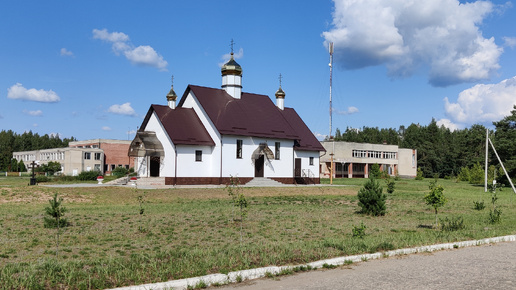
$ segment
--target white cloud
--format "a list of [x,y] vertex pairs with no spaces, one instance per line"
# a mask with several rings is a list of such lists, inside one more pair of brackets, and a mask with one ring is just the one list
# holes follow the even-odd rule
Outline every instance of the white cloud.
[[46,91],[42,89],[38,90],[33,88],[29,89],[24,88],[21,83],[17,83],[9,88],[8,87],[8,92],[7,97],[11,99],[17,99],[30,101],[51,103],[54,102],[59,102],[60,98],[54,91],[50,90]]
[[511,48],[515,48],[516,46],[516,37],[503,37],[504,43],[504,45]]
[[61,56],[69,56],[73,57],[74,56],[73,52],[70,51],[65,48],[61,48],[60,53]]
[[99,29],[93,29],[93,38],[102,40],[111,43],[113,51],[117,55],[123,54],[133,65],[154,67],[162,71],[167,71],[168,62],[150,46],[139,46],[135,47],[130,41],[129,36],[121,32],[108,32],[107,29],[97,30]]
[[95,29],[93,29],[93,35],[94,39],[98,39],[114,43],[121,43],[128,42],[129,40],[129,36],[124,33],[120,32],[115,32],[109,33],[106,28],[101,30]]
[[451,131],[453,132],[454,131],[460,129],[460,127],[459,125],[452,122],[451,120],[447,119],[441,119],[436,122],[436,123],[439,127],[443,126],[447,128]]
[[31,111],[27,110],[23,110],[23,113],[28,115],[31,116],[42,116],[43,114],[44,113],[40,110]]
[[359,109],[353,106],[349,107],[348,108],[346,111],[338,111],[334,109],[333,109],[337,114],[342,115],[349,115],[354,114],[359,112]]
[[327,134],[323,134],[316,132],[314,132],[315,137],[319,140],[323,140],[328,136]]
[[163,56],[159,55],[152,47],[148,46],[139,46],[131,50],[124,51],[124,54],[128,60],[132,63],[136,65],[149,66],[155,67],[162,71],[166,71],[166,68],[168,64],[163,58]]
[[112,129],[111,128],[107,126],[103,126],[101,129],[104,131],[111,131]]
[[471,88],[462,91],[459,95],[456,103],[451,103],[448,98],[444,98],[446,115],[454,122],[469,125],[479,123],[497,121],[509,114],[516,102],[516,76],[512,78],[504,80],[496,84],[478,84]]
[[132,108],[130,103],[128,102],[121,105],[116,104],[109,107],[108,112],[121,115],[124,115],[136,117],[137,115],[134,109]]
[[35,124],[34,122],[33,127],[38,127],[40,125],[36,123]]
[[429,82],[435,86],[445,86],[458,83],[475,81],[488,79],[499,67],[498,61],[503,49],[496,45],[493,38],[485,39],[478,27],[485,17],[494,11],[494,5],[488,1],[479,1],[461,4],[456,0],[422,0],[416,1],[394,0],[334,0],[335,8],[333,15],[333,28],[323,33],[326,45],[330,42],[334,42],[335,54],[335,63],[347,69],[359,69],[369,66],[386,65],[390,77],[405,77],[410,76],[422,68],[428,68]]

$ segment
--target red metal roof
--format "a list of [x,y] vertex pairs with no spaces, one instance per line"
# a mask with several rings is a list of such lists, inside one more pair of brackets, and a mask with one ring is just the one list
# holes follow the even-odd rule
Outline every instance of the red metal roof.
[[311,151],[326,151],[322,145],[313,134],[304,122],[293,108],[284,108],[283,114],[290,124],[296,131],[300,137],[295,144],[294,150]]
[[242,93],[241,98],[237,99],[233,98],[222,89],[218,89],[189,85],[179,105],[180,107],[190,90],[199,101],[220,134],[225,135],[235,135],[295,140],[299,138],[298,134],[285,118],[281,112],[271,100],[268,96],[248,93]]
[[172,109],[167,106],[157,105],[153,104],[149,110],[140,130],[144,130],[152,113],[155,112],[168,135],[174,144],[179,145],[199,145],[214,146],[215,144],[193,109],[189,108],[180,108]]

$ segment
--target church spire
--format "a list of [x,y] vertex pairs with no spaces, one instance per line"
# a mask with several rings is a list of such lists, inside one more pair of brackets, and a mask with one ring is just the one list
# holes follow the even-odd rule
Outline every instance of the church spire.
[[230,60],[223,65],[221,69],[222,79],[222,89],[223,89],[234,98],[239,99],[241,98],[242,86],[242,68],[234,59],[233,47],[234,43],[231,39],[231,55]]
[[166,96],[168,105],[171,109],[175,109],[176,104],[177,96],[173,88],[173,81],[174,77],[172,75],[171,80],[171,88],[169,92]]
[[285,93],[282,89],[281,85],[282,81],[282,76],[280,73],[279,78],[279,88],[275,94],[276,98],[276,104],[279,109],[284,110],[284,99],[286,94]]

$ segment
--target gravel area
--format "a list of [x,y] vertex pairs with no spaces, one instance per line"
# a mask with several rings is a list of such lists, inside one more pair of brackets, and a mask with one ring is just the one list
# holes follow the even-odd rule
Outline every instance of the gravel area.
[[321,270],[303,273],[272,279],[259,279],[215,288],[219,289],[312,289],[516,289],[516,242],[506,242],[427,253],[415,254],[363,262],[330,270]]

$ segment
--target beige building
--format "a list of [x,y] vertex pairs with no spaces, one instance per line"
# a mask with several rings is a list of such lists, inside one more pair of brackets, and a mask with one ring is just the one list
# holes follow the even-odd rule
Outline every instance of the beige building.
[[104,163],[104,153],[102,149],[94,148],[73,148],[67,147],[63,148],[58,148],[39,150],[16,152],[13,153],[13,157],[19,161],[22,160],[29,172],[32,168],[33,161],[38,167],[51,161],[58,162],[61,164],[61,172],[62,174],[75,176],[84,171],[96,170],[102,172],[103,170],[102,166]]
[[102,168],[103,169],[99,170],[105,174],[110,174],[115,168],[119,167],[123,167],[129,169],[134,166],[134,158],[129,157],[128,153],[131,142],[126,140],[102,139],[89,139],[91,140],[75,141],[69,143],[69,147],[78,148],[98,148],[103,150],[104,154],[104,160]]
[[371,165],[376,164],[380,165],[381,170],[387,172],[390,176],[411,177],[415,177],[417,172],[417,150],[400,148],[396,145],[373,144],[336,141],[325,141],[321,143],[326,150],[326,154],[320,157],[320,170],[321,178],[329,178],[331,170],[331,157],[333,156],[334,169],[333,178],[368,178]]

